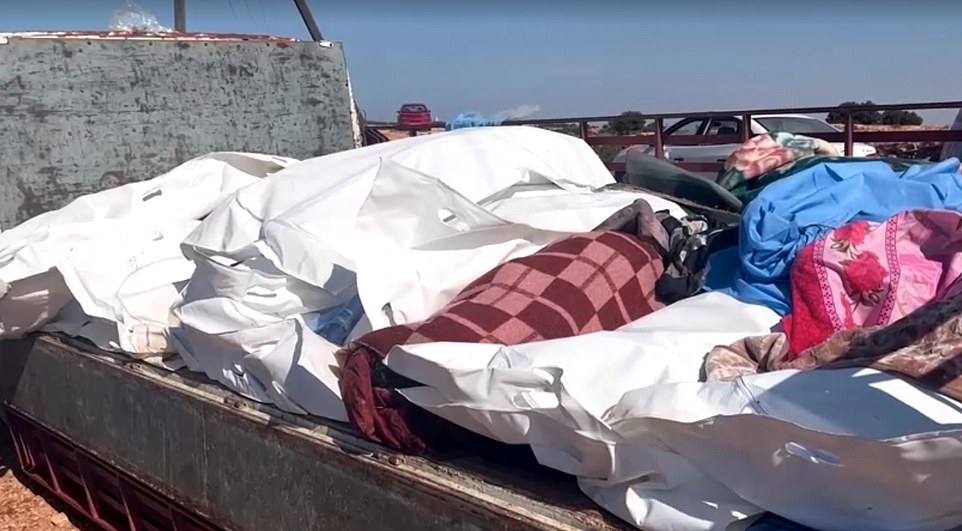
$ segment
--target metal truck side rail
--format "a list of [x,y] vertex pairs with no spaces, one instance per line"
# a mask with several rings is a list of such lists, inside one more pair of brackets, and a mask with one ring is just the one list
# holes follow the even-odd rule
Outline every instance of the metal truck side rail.
[[[642,113],[628,117],[620,115],[585,116],[507,120],[502,125],[525,125],[544,126],[577,124],[579,136],[592,146],[626,146],[638,144],[653,145],[657,157],[665,158],[665,145],[705,145],[739,143],[746,141],[751,135],[749,128],[740,127],[737,135],[672,135],[670,139],[664,136],[665,120],[688,118],[739,117],[743,124],[751,123],[752,116],[771,114],[811,114],[838,113],[844,116],[844,131],[837,133],[806,133],[807,136],[817,137],[832,142],[844,142],[846,156],[852,156],[854,142],[889,143],[920,142],[962,142],[962,130],[866,131],[856,131],[852,115],[862,111],[962,109],[962,101],[941,101],[906,103],[762,109],[657,113]],[[590,124],[623,120],[627,119],[654,120],[654,132],[634,135],[605,135],[593,134]],[[678,166],[695,171],[714,171],[720,168],[720,163],[682,163]],[[397,127],[393,124],[370,122],[373,127]],[[623,164],[609,164],[611,170],[623,170]],[[443,121],[432,124],[432,128],[444,128]]]
[[[844,156],[852,156],[854,142],[898,143],[903,142],[935,142],[962,141],[962,130],[872,131],[854,131],[853,114],[863,111],[962,109],[962,101],[943,101],[890,104],[743,110],[723,111],[682,112],[632,115],[629,119],[654,120],[655,124],[653,133],[637,135],[592,135],[589,123],[625,120],[625,116],[604,116],[548,119],[508,120],[503,125],[551,125],[577,123],[579,127],[579,136],[591,145],[607,145],[626,146],[636,144],[653,144],[656,157],[665,158],[665,145],[706,145],[740,143],[746,141],[751,135],[750,128],[746,127],[754,116],[769,114],[804,114],[839,113],[844,116],[844,131],[840,133],[806,133],[806,135],[832,142],[844,142]],[[664,138],[665,120],[680,118],[711,118],[732,116],[740,118],[741,124],[737,135],[674,135],[669,139]],[[684,164],[679,165],[695,171],[716,170],[722,166],[714,163]],[[610,169],[621,170],[625,168],[609,164]]]

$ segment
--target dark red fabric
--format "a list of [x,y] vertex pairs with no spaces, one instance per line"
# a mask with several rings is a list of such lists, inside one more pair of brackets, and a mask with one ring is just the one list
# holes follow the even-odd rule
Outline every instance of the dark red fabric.
[[573,336],[603,330],[613,330],[661,307],[654,297],[655,282],[663,271],[662,259],[654,244],[631,234],[612,231],[600,231],[572,236],[558,241],[530,256],[509,261],[495,268],[472,283],[437,314],[419,323],[391,327],[371,332],[360,338],[346,351],[341,373],[340,388],[350,421],[364,436],[396,449],[416,454],[442,448],[451,442],[450,424],[408,403],[395,390],[376,387],[372,381],[374,367],[394,346],[439,341],[514,344]]
[[790,361],[806,350],[817,345],[835,333],[826,307],[823,301],[823,295],[818,280],[818,273],[816,263],[816,245],[810,244],[801,249],[792,265],[791,276],[792,298],[792,313],[782,318],[782,330],[786,331],[789,339],[789,348],[785,361]]

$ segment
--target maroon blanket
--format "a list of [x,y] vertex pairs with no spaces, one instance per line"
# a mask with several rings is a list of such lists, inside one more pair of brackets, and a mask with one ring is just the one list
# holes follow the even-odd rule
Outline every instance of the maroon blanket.
[[366,334],[342,352],[341,391],[350,421],[364,436],[402,451],[421,454],[433,449],[442,450],[452,442],[451,425],[442,419],[420,410],[406,401],[393,389],[376,386],[372,380],[376,367],[394,346],[439,341],[494,343],[511,345],[540,340],[568,337],[596,331],[616,329],[661,307],[654,299],[654,285],[664,268],[656,243],[661,235],[645,233],[649,226],[641,214],[632,229],[641,235],[606,230],[572,236],[552,243],[533,255],[513,260],[498,266],[468,286],[442,310],[422,322],[385,328]]

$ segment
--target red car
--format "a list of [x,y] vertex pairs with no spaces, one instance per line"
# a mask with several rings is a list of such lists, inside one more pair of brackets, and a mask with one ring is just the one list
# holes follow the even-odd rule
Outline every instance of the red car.
[[430,129],[433,121],[431,112],[425,104],[421,103],[406,103],[402,105],[397,113],[397,119],[398,127],[402,129]]

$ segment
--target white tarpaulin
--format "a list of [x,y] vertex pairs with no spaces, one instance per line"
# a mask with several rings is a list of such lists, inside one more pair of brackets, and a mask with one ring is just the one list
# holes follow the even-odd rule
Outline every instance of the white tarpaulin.
[[744,304],[721,294],[709,293],[683,300],[615,331],[510,347],[477,344],[435,343],[393,348],[385,363],[396,372],[426,385],[402,390],[404,397],[440,416],[496,440],[531,445],[540,463],[579,476],[582,489],[599,504],[644,529],[721,530],[734,521],[769,510],[818,529],[945,529],[962,523],[962,495],[950,486],[962,468],[962,404],[873,370],[786,371],[748,376],[733,382],[699,382],[702,359],[713,346],[764,333],[779,320],[768,308]]
[[89,338],[103,348],[145,354],[171,351],[165,340],[171,305],[177,298],[176,283],[188,280],[194,266],[180,253],[180,242],[219,203],[236,190],[282,168],[292,160],[274,156],[224,152],[197,157],[158,177],[80,197],[61,209],[42,214],[0,234],[0,283],[7,287],[0,292],[0,338],[18,337],[48,324],[67,305],[75,301],[80,305],[66,316],[81,322],[52,322],[53,329],[84,335],[84,322],[88,318],[116,322],[113,334],[101,325]]
[[[962,492],[954,488],[962,471],[962,404],[891,375],[870,369],[783,371],[741,377],[735,381],[653,386],[628,393],[605,417],[615,432],[630,446],[655,449],[672,454],[686,466],[649,472],[621,485],[605,486],[582,480],[582,488],[599,503],[628,520],[649,529],[645,518],[653,507],[679,507],[689,520],[694,514],[715,515],[698,525],[678,526],[672,529],[724,529],[723,515],[756,506],[816,529],[941,530],[962,526]],[[715,511],[707,511],[703,504],[713,503]],[[712,497],[702,496],[710,487]]]
[[639,459],[643,462],[645,456],[629,452],[619,453],[615,435],[603,420],[606,411],[617,403],[624,393],[642,386],[666,382],[697,381],[705,355],[713,347],[752,335],[767,333],[778,321],[778,316],[766,307],[744,304],[725,294],[707,293],[673,304],[616,330],[515,346],[467,343],[429,343],[392,348],[385,362],[393,371],[426,385],[399,391],[411,402],[453,422],[494,439],[513,444],[530,444],[542,464],[574,475],[616,481],[634,477]]
[[[182,324],[173,337],[188,366],[255,400],[275,403],[286,410],[345,420],[335,373],[334,345],[309,332],[301,315],[339,306],[358,294],[368,315],[365,325],[374,328],[426,318],[468,283],[505,260],[529,254],[572,231],[588,231],[617,210],[646,195],[630,192],[590,193],[591,189],[612,183],[612,177],[591,149],[579,139],[534,128],[509,127],[466,130],[400,140],[304,161],[240,191],[185,240],[185,251],[198,265],[176,313]],[[653,208],[684,214],[675,204],[652,197]],[[547,210],[573,205],[571,214],[548,216]]]
[[703,357],[714,345],[725,345],[747,336],[765,334],[779,319],[767,308],[744,304],[719,293],[708,293],[678,302],[615,331],[510,347],[476,344],[436,343],[395,347],[385,361],[391,369],[426,386],[400,390],[407,399],[439,416],[496,440],[531,445],[540,463],[579,476],[582,489],[599,504],[645,530],[721,530],[733,522],[768,510],[819,529],[944,529],[962,524],[962,494],[950,486],[962,471],[962,404],[874,370],[784,371],[747,376],[732,382],[699,382]]

